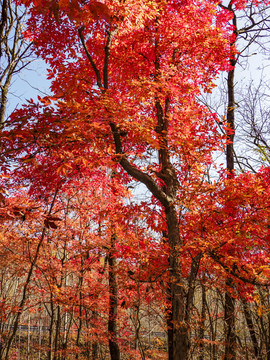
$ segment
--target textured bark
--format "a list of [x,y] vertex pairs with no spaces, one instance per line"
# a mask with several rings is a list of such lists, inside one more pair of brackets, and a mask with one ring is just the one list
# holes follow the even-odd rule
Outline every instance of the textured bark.
[[[77,331],[76,344],[78,348],[79,349],[81,345],[81,338],[83,323],[82,317],[83,299],[82,289],[83,283],[83,270],[82,270],[79,278],[78,285],[79,290],[80,288],[79,295],[79,322]],[[83,258],[81,258],[81,267],[83,267]],[[76,354],[76,359],[79,359],[79,354]]]
[[199,360],[204,360],[204,347],[203,342],[205,330],[206,309],[206,294],[205,287],[202,283],[201,287],[202,289],[202,295],[201,299],[202,305],[201,312],[201,316],[199,332],[199,342],[200,340],[199,347],[200,349]]
[[115,235],[111,235],[111,244],[108,256],[109,272],[109,311],[108,330],[110,338],[109,339],[109,348],[110,352],[111,360],[120,360],[120,350],[117,341],[117,305],[118,307],[117,300],[117,288],[116,269],[115,246]]
[[[233,172],[234,168],[234,146],[233,141],[234,143],[235,121],[235,106],[234,85],[234,67],[228,74],[227,84],[228,92],[228,101],[227,118],[227,122],[230,128],[231,132],[231,133],[227,135],[228,142],[226,146],[226,158],[227,170],[231,173]],[[230,61],[232,66],[235,66],[236,62],[236,60],[234,59]]]
[[[225,353],[224,360],[235,360],[236,358],[236,350],[235,352],[236,344],[235,322],[235,300],[228,291],[227,291],[225,295]],[[232,280],[228,277],[226,283],[227,289],[232,286]]]
[[242,301],[243,305],[244,313],[250,336],[250,337],[252,341],[254,351],[254,355],[256,359],[261,360],[262,358],[261,353],[260,355],[260,350],[258,342],[255,331],[255,328],[252,317],[252,314],[250,310],[249,304],[244,300]]
[[54,315],[55,311],[54,310],[53,296],[51,292],[50,301],[50,306],[51,310],[50,315],[50,321],[48,339],[48,349],[47,358],[48,360],[52,360],[53,352],[53,336],[54,320],[55,316]]
[[168,237],[170,253],[169,255],[170,261],[171,285],[170,283],[171,290],[173,333],[173,343],[172,345],[173,349],[169,349],[173,354],[173,360],[181,360],[188,359],[189,347],[190,349],[188,325],[185,318],[185,300],[186,296],[184,288],[183,280],[181,277],[181,265],[176,246],[181,244],[179,232],[179,228],[177,214],[173,205],[165,209],[168,231]]
[[54,355],[53,359],[56,360],[58,360],[60,357],[59,353],[58,355],[59,345],[60,332],[61,326],[61,316],[60,307],[61,306],[57,305],[56,320],[55,330],[54,345]]
[[168,304],[166,311],[167,330],[168,338],[168,360],[173,360],[173,338],[174,330],[171,306],[172,301],[171,298],[171,287],[169,282],[167,292],[168,290],[167,297]]
[[268,313],[268,336],[266,345],[267,349],[267,360],[270,360],[270,316]]
[[[235,40],[231,43],[232,55],[230,62],[232,69],[228,74],[227,84],[228,94],[227,122],[230,128],[230,132],[227,136],[226,157],[226,162],[228,173],[228,178],[233,177],[234,169],[234,143],[235,121],[235,104],[234,81],[234,68],[237,61],[235,53],[234,55],[234,50],[237,33],[235,33]],[[230,292],[227,291],[225,295],[225,353],[224,360],[236,360],[236,353],[235,349],[236,345],[235,322],[235,299],[231,296]],[[230,288],[233,286],[231,278],[228,278],[226,282],[226,289]],[[233,15],[233,23],[236,32],[236,18],[234,12]],[[232,10],[231,3],[228,8],[228,9],[233,12]]]
[[0,37],[1,41],[0,42],[0,59],[2,55],[2,40],[4,36],[4,30],[6,26],[8,20],[7,13],[8,8],[8,4],[7,0],[3,0],[2,5],[1,14],[0,31]]

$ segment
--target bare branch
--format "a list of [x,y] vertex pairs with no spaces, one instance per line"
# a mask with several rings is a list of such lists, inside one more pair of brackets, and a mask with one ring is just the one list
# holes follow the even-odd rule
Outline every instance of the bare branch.
[[86,46],[83,34],[84,27],[80,27],[79,29],[78,27],[78,33],[82,44],[85,51],[87,57],[96,75],[97,83],[98,87],[101,88],[102,88],[102,85],[100,72],[97,67],[89,51],[88,50],[87,46]]

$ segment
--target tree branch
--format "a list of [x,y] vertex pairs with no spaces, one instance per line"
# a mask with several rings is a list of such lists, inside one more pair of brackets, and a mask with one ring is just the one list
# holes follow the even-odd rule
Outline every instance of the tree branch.
[[97,83],[98,87],[101,88],[102,88],[101,76],[99,71],[91,55],[88,50],[86,45],[85,42],[83,34],[84,26],[78,28],[78,33],[82,44],[88,59],[91,64],[92,67],[96,75]]

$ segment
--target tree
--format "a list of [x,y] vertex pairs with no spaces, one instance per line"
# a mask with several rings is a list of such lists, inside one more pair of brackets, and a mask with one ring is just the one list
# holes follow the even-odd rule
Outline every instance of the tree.
[[[235,128],[235,117],[237,105],[235,98],[235,67],[241,62],[241,58],[247,56],[253,43],[257,43],[260,39],[265,36],[269,30],[269,24],[268,5],[262,4],[256,6],[252,3],[248,4],[244,9],[239,12],[237,5],[231,0],[228,5],[218,4],[224,9],[232,14],[233,38],[230,45],[231,51],[231,57],[230,59],[231,69],[228,73],[226,88],[227,92],[227,108],[226,119],[229,129],[227,136],[228,140],[226,147],[226,164],[229,178],[234,177],[235,165],[235,157],[239,166],[240,164],[234,148]],[[235,300],[230,294],[230,288],[233,286],[232,279],[228,278],[227,286],[228,290],[225,295],[225,324],[226,338],[225,359],[236,359],[235,347],[236,345],[235,320]]]
[[239,135],[238,133],[239,143],[245,148],[245,156],[237,153],[237,160],[241,167],[242,171],[246,168],[250,171],[257,172],[260,167],[269,165],[269,143],[268,134],[269,125],[268,108],[269,110],[268,101],[269,103],[268,94],[268,88],[261,78],[261,80],[258,85],[254,83],[250,83],[242,92],[241,96],[239,95],[241,106],[237,111],[239,119]]
[[10,0],[2,0],[0,3],[2,9],[1,11],[0,34],[1,41],[0,42],[0,57],[1,61],[0,84],[1,89],[0,108],[0,119],[1,129],[4,125],[5,121],[5,114],[8,98],[8,93],[11,84],[12,78],[30,63],[31,49],[31,43],[28,42],[22,37],[24,20],[27,11],[23,10]]
[[[180,251],[183,244],[178,225],[185,208],[190,208],[203,187],[202,182],[205,166],[209,163],[212,151],[221,144],[215,128],[215,117],[194,99],[201,89],[210,90],[214,76],[225,67],[229,44],[226,29],[226,17],[210,2],[199,3],[157,2],[146,4],[110,2],[102,4],[97,2],[83,4],[79,2],[59,3],[52,1],[45,4],[41,2],[31,9],[32,15],[29,22],[29,29],[35,42],[38,54],[51,63],[52,88],[58,101],[55,115],[49,108],[45,111],[50,122],[57,117],[58,126],[71,137],[69,146],[89,149],[92,153],[91,163],[104,164],[119,171],[125,170],[128,175],[145,185],[152,194],[154,207],[163,208],[169,247],[169,258],[173,337],[173,359],[184,359],[188,358],[190,309],[194,291],[193,284],[200,257],[195,257],[189,278],[190,288],[186,291],[182,276]],[[38,33],[39,25],[44,30]],[[62,140],[67,144],[66,135]],[[65,43],[61,40],[64,35]]]
[[[222,179],[222,186],[212,185],[205,181],[205,171],[212,162],[212,153],[223,145],[226,139],[217,132],[217,117],[197,101],[196,97],[202,91],[212,91],[214,77],[222,70],[227,68],[231,52],[230,45],[233,40],[227,22],[231,15],[211,2],[127,2],[109,1],[104,3],[92,2],[54,1],[24,1],[25,5],[30,7],[28,34],[34,41],[37,53],[49,63],[49,76],[52,80],[53,97],[42,98],[37,105],[31,100],[28,105],[14,113],[9,123],[9,128],[4,134],[3,143],[9,150],[8,155],[21,166],[14,172],[20,181],[28,181],[32,195],[45,197],[56,184],[93,175],[90,170],[106,168],[120,184],[127,186],[132,179],[144,184],[150,193],[148,207],[160,217],[158,224],[151,216],[152,229],[162,237],[168,258],[167,267],[169,271],[167,318],[169,337],[169,360],[187,359],[189,355],[192,307],[197,273],[206,266],[209,259],[216,264],[217,274],[228,275],[242,281],[248,281],[249,268],[244,257],[239,257],[238,251],[246,248],[240,244],[251,228],[247,228],[240,238],[235,231],[243,227],[242,217],[254,222],[252,210],[245,213],[241,206],[242,197],[249,193],[253,185],[261,184],[261,178],[243,177],[229,183]],[[237,240],[234,247],[224,233],[219,239],[216,235],[222,221],[233,232],[231,236]],[[263,206],[259,224],[268,236],[267,230],[261,226],[263,215],[269,215]],[[112,313],[117,305],[113,302],[115,295],[112,290],[111,307]],[[241,192],[240,184],[243,179],[248,190]],[[115,326],[111,323],[110,331],[114,340]],[[158,267],[160,277],[165,269]],[[115,289],[111,275],[111,290]],[[267,173],[259,176],[267,180]],[[245,250],[245,256],[254,254]],[[257,232],[252,233],[257,242]],[[116,185],[113,191],[120,191]],[[254,265],[254,271],[261,271]]]

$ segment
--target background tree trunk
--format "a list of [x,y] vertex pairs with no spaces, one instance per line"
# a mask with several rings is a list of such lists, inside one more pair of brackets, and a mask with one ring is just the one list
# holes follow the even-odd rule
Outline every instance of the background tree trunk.
[[117,315],[118,305],[117,296],[118,298],[117,285],[116,272],[115,243],[116,239],[114,233],[111,237],[110,249],[108,254],[109,274],[109,317],[108,321],[109,343],[109,348],[110,352],[111,360],[120,360],[120,350],[117,341]]

